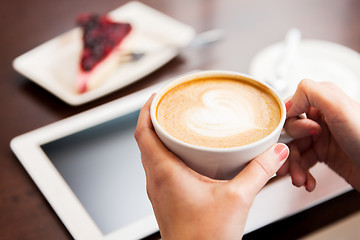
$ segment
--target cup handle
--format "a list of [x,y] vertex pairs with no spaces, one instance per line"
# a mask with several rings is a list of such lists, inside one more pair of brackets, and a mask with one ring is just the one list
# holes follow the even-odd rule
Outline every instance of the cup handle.
[[285,144],[290,142],[295,139],[293,139],[293,138],[289,136],[285,130],[282,130],[282,131],[279,138],[278,142],[281,143],[285,143]]
[[[286,144],[292,141],[293,140],[295,139],[291,137],[290,137],[284,129],[283,128],[278,141],[280,143],[282,143]],[[298,117],[298,118],[303,119],[303,118],[307,118],[306,114],[304,112],[302,115],[301,113]]]

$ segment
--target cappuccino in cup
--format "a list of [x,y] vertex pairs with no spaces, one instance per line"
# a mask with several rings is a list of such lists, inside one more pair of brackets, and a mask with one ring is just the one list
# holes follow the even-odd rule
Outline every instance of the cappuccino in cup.
[[285,106],[276,92],[269,86],[246,75],[234,72],[224,71],[202,71],[182,76],[169,83],[157,93],[152,103],[150,113],[152,122],[156,133],[165,146],[182,160],[191,168],[199,173],[212,178],[221,179],[231,179],[252,159],[266,150],[278,141],[286,116]]
[[205,147],[222,148],[236,147],[255,142],[270,134],[279,124],[281,116],[281,109],[275,96],[266,87],[244,77],[233,78],[219,77],[196,78],[192,80],[178,85],[168,90],[162,97],[157,106],[156,117],[159,124],[167,133],[178,139],[187,143]]

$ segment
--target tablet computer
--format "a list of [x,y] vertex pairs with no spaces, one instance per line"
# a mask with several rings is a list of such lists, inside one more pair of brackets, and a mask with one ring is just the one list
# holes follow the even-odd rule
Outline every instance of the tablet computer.
[[159,85],[155,86],[68,118],[38,129],[17,137],[11,141],[11,148],[72,235],[76,239],[140,239],[159,230],[158,229],[151,205],[146,195],[145,176],[136,142],[133,136],[140,108],[156,89]]
[[[11,148],[59,217],[75,239],[85,240],[98,239],[102,240],[123,239],[141,239],[159,230],[151,205],[146,194],[145,176],[141,163],[140,153],[133,135],[140,109],[151,94],[165,83],[161,83],[114,101],[35,130],[14,138],[11,142]],[[311,170],[317,180],[317,187],[312,193],[293,187],[289,177],[275,178],[259,193],[249,213],[245,229],[245,234],[277,220],[287,217],[352,189],[345,181],[322,164],[318,164]]]

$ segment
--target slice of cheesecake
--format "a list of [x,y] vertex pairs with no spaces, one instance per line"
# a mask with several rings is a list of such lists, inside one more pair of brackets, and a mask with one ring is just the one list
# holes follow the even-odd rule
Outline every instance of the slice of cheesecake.
[[77,18],[77,25],[81,27],[83,32],[83,49],[80,58],[79,70],[76,81],[77,89],[78,93],[84,93],[97,83],[116,67],[118,63],[117,59],[121,51],[121,46],[123,41],[129,34],[132,28],[129,23],[121,23],[112,21],[107,15],[83,14]]

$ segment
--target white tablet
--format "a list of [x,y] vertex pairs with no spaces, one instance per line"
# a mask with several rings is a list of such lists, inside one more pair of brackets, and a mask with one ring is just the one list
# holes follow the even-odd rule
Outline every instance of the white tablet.
[[[141,163],[140,154],[133,136],[139,111],[147,99],[164,83],[161,83],[152,87],[65,119],[17,137],[11,141],[11,148],[71,234],[75,239],[84,240],[141,239],[159,230],[149,201],[146,194],[145,176]],[[290,178],[286,177],[272,180],[258,195],[250,211],[245,230],[245,234],[270,223],[301,211],[350,190],[349,185],[324,165],[318,165],[313,168],[313,173],[317,179],[317,187],[314,192],[308,193],[303,189],[299,189],[292,186]]]
[[94,239],[139,239],[158,231],[158,229],[151,205],[146,195],[145,182],[145,175],[142,167],[139,150],[133,136],[140,108],[151,95],[160,85],[155,86],[79,114],[64,120],[59,121],[15,138],[11,142],[11,148],[74,238],[87,240]]

